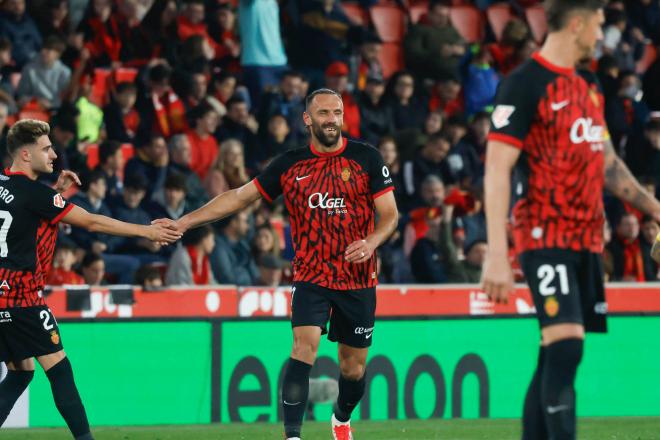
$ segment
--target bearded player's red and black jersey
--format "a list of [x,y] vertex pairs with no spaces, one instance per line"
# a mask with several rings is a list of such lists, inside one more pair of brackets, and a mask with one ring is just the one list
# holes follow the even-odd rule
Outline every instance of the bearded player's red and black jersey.
[[7,308],[41,306],[45,305],[41,292],[45,284],[45,279],[51,265],[58,229],[57,223],[75,206],[64,200],[62,196],[50,187],[31,179],[23,173],[15,173],[5,170],[5,175],[0,175],[0,283],[0,309]]
[[496,106],[492,116],[492,129],[488,139],[506,143],[521,149],[522,153],[516,167],[516,181],[513,193],[518,199],[512,211],[515,248],[518,253],[535,249],[557,248],[600,253],[603,247],[603,228],[604,144],[609,138],[604,116],[603,102],[597,84],[590,78],[575,71],[553,65],[537,53],[502,82],[497,93]]
[[282,193],[291,218],[291,227],[295,251],[294,268],[294,281],[307,282],[332,289],[340,290],[359,289],[375,286],[377,282],[375,253],[369,261],[358,264],[345,262],[344,253],[349,244],[366,236],[375,229],[375,199],[394,188],[389,171],[377,149],[363,143],[345,139],[342,148],[332,153],[320,153],[313,145],[287,152],[274,159],[264,172],[253,181],[266,200],[272,201]]

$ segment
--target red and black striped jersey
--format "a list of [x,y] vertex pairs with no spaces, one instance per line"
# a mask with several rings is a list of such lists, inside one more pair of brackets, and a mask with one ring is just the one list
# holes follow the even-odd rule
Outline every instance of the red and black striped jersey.
[[44,287],[46,278],[51,266],[58,229],[57,223],[74,207],[52,188],[31,179],[23,173],[15,173],[5,170],[5,174],[0,176],[0,308],[26,307],[46,305],[41,292]]
[[537,54],[502,81],[498,91],[489,139],[506,143],[523,150],[516,167],[513,191],[517,199],[512,212],[514,241],[517,253],[534,249],[555,248],[601,252],[603,247],[603,230],[604,144],[609,138],[604,116],[603,100],[597,83],[589,77],[573,70],[556,66]]
[[338,290],[360,289],[377,285],[376,260],[375,254],[369,261],[360,264],[348,263],[344,257],[345,250],[352,242],[365,238],[375,228],[375,199],[394,188],[389,171],[377,149],[363,143],[345,139],[342,148],[332,153],[321,153],[313,146],[289,151],[275,158],[263,173],[253,180],[265,199],[271,201],[282,194],[289,213],[295,253],[294,264],[294,281],[303,281]]

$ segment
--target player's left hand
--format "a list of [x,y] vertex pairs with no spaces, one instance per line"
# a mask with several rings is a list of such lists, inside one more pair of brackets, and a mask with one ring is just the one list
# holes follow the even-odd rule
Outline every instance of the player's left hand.
[[151,226],[157,230],[161,235],[156,235],[156,238],[150,236],[150,239],[161,246],[164,246],[180,239],[182,235],[182,232],[178,230],[176,221],[170,219],[164,218],[159,219],[151,221]]
[[66,191],[70,188],[73,183],[75,183],[80,186],[81,182],[78,176],[74,172],[67,170],[62,170],[55,184],[54,189],[60,194]]
[[346,248],[345,255],[346,261],[357,264],[362,263],[369,260],[375,250],[375,246],[373,246],[367,239],[361,239],[363,240],[358,240],[352,243]]

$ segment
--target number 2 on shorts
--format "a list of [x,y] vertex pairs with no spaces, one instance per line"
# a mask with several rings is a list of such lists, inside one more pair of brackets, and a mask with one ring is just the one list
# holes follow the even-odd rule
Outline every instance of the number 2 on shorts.
[[557,289],[552,284],[556,274],[559,274],[559,285],[561,293],[565,295],[569,295],[569,286],[567,268],[565,264],[560,264],[553,267],[551,264],[544,264],[539,267],[537,271],[537,275],[540,281],[539,286],[539,293],[544,296],[554,295]]
[[56,323],[54,316],[46,310],[41,310],[40,313],[40,317],[43,321],[43,326],[46,331],[50,331],[55,327],[50,322],[51,316]]

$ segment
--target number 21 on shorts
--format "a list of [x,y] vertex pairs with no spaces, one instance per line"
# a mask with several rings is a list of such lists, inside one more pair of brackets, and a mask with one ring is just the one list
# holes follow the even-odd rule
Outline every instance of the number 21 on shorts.
[[51,323],[51,319],[56,324],[58,323],[57,322],[54,317],[54,316],[50,310],[49,308],[48,310],[42,309],[39,314],[40,318],[43,322],[43,326],[46,331],[51,331],[54,327],[55,326]]
[[553,282],[557,275],[559,279],[559,289],[562,295],[569,295],[569,287],[567,266],[564,264],[559,264],[554,266],[549,264],[545,264],[538,267],[537,274],[539,281],[539,293],[544,296],[549,296],[557,293],[557,289]]

